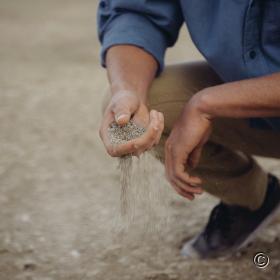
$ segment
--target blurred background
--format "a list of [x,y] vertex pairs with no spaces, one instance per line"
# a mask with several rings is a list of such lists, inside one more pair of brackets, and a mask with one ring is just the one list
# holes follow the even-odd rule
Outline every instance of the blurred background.
[[[115,161],[106,155],[97,133],[100,116],[102,97],[107,84],[105,71],[99,66],[99,45],[96,32],[96,16],[97,0],[0,0],[0,32],[1,36],[0,55],[0,274],[0,280],[34,279],[38,280],[123,279],[143,280],[212,279],[280,279],[280,242],[276,239],[280,231],[280,218],[268,227],[249,250],[237,257],[225,260],[199,261],[186,261],[180,257],[179,250],[183,239],[188,239],[201,229],[216,201],[206,195],[192,203],[170,196],[171,222],[161,231],[162,238],[152,237],[144,241],[127,244],[115,242],[111,229],[115,214],[114,208],[119,202],[118,172]],[[191,42],[184,27],[176,47],[168,51],[167,64],[202,58]],[[264,270],[257,269],[253,262],[253,255],[260,251],[270,255],[270,266]],[[280,175],[279,161],[260,159],[265,168]],[[162,187],[170,188],[163,178]],[[160,171],[161,167],[155,160],[154,164]]]

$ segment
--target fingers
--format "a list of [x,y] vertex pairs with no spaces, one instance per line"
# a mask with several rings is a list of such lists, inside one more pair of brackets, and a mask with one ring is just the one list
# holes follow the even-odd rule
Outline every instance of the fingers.
[[157,118],[158,116],[159,127],[158,134],[155,140],[155,143],[153,144],[157,145],[159,144],[163,130],[164,130],[164,117],[163,113],[159,112],[158,111],[158,115]]
[[154,110],[153,109],[150,113],[150,121],[146,131],[144,135],[136,140],[137,151],[139,155],[140,154],[152,148],[156,145],[157,145],[161,137],[164,127],[164,119],[163,114]]
[[[187,153],[176,149],[168,140],[165,146],[165,164],[166,174],[169,181],[176,191],[176,192],[185,197],[191,200],[194,199],[194,194],[202,194],[203,190],[200,186],[201,182],[202,183],[200,178],[188,175],[185,170],[185,163],[188,157]],[[179,143],[176,147],[180,147]]]
[[114,118],[113,112],[108,115],[104,116],[103,121],[101,125],[100,132],[100,136],[104,143],[108,153],[113,157],[117,157],[129,154],[132,154],[138,156],[147,150],[151,149],[155,145],[159,142],[162,133],[164,128],[164,121],[163,114],[153,110],[150,113],[150,122],[145,133],[140,137],[136,139],[127,142],[127,143],[116,145],[112,145],[108,136],[108,129],[109,125],[113,122]]
[[193,194],[191,193],[186,192],[184,189],[177,187],[177,185],[173,184],[172,185],[173,187],[177,193],[183,197],[188,199],[192,201],[195,198]]
[[109,138],[108,131],[108,129],[111,124],[114,120],[114,116],[112,112],[106,112],[104,116],[101,123],[100,127],[99,132],[100,137],[103,142],[107,152],[110,155],[112,155],[113,151],[113,147]]
[[195,148],[191,154],[190,155],[188,161],[188,166],[190,166],[190,168],[196,168],[200,160],[201,155],[203,147],[202,146],[198,146],[200,147]]
[[[108,152],[112,156],[117,157],[129,154],[135,155],[139,155],[145,151],[150,149],[159,142],[162,133],[164,128],[164,121],[163,114],[153,110],[149,113],[148,109],[144,104],[140,103],[139,98],[135,94],[128,91],[121,91],[114,94],[109,105],[105,111],[100,129],[100,136]],[[140,137],[123,144],[112,145],[109,138],[108,131],[109,126],[115,121],[118,125],[122,126],[128,123],[132,117],[135,123],[146,128],[147,125],[146,132]]]
[[194,197],[193,193],[186,190],[184,185],[182,188],[182,184],[180,187],[176,181],[176,180],[171,179],[173,178],[172,173],[172,161],[170,158],[170,154],[166,153],[166,159],[165,163],[166,171],[166,175],[168,180],[177,193],[183,197],[193,201]]
[[202,188],[197,185],[185,184],[187,183],[183,182],[179,179],[175,177],[174,179],[173,177],[173,183],[177,185],[180,188],[189,193],[196,194],[202,194],[203,192]]
[[162,133],[164,127],[164,123],[162,113],[160,113],[154,110],[153,109],[150,113],[150,122],[145,133],[140,137],[127,142],[128,143],[121,144],[113,147],[113,156],[121,156],[127,154],[132,154],[138,156],[145,151],[151,149],[159,140]]
[[149,142],[149,144],[147,139],[147,145],[144,145],[144,149],[143,151],[149,150],[159,143],[164,127],[164,117],[162,113],[154,110],[152,110],[150,116],[151,114],[150,120],[151,118],[150,124],[154,131],[153,135],[151,135]]
[[192,200],[194,199],[194,195],[193,194],[188,192],[182,188],[178,186],[178,184],[173,180],[172,171],[172,161],[171,154],[168,152],[166,151],[171,147],[167,145],[165,147],[165,164],[166,176],[168,180],[177,193],[183,197],[188,198],[186,199]]

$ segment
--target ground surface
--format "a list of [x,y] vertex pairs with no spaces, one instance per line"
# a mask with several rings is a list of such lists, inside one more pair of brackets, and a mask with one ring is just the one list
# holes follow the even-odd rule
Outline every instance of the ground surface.
[[[180,257],[178,249],[183,238],[189,238],[200,229],[207,219],[208,212],[216,201],[206,195],[192,204],[170,195],[169,209],[172,217],[167,226],[162,229],[160,239],[153,235],[141,242],[129,243],[119,242],[112,238],[112,224],[116,214],[114,210],[119,201],[118,175],[115,162],[106,156],[97,135],[101,99],[106,83],[105,72],[99,67],[98,60],[99,47],[96,37],[95,17],[97,1],[81,0],[40,0],[10,1],[0,0],[0,32],[1,36],[0,57],[0,203],[1,210],[0,237],[0,280],[34,279],[38,280],[105,279],[109,280],[134,279],[173,280],[180,279],[280,279],[280,242],[273,241],[280,231],[280,219],[269,226],[245,255],[227,260],[203,261],[186,261]],[[199,56],[184,31],[176,48],[168,53],[168,62],[192,59]],[[270,256],[271,264],[266,270],[258,270],[252,262],[253,254],[262,251]],[[262,160],[264,167],[280,174],[278,161]],[[169,188],[163,180],[159,184],[164,188]]]

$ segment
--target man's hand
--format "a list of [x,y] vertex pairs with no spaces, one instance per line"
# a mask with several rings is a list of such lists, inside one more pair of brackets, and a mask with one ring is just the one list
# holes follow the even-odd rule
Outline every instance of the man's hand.
[[165,165],[167,178],[178,193],[184,197],[188,198],[190,200],[194,199],[195,194],[202,194],[202,189],[200,186],[202,182],[200,178],[189,175],[188,171],[196,167],[199,162],[203,146],[208,140],[211,130],[211,119],[205,114],[200,112],[197,106],[196,106],[195,98],[187,103],[182,113],[176,122],[168,139],[166,142],[165,151]]
[[[149,113],[147,106],[139,99],[137,95],[129,91],[120,91],[115,93],[105,111],[100,129],[100,136],[105,146],[108,153],[112,156],[117,157],[129,154],[132,154],[138,156],[147,150],[149,150],[154,146],[158,144],[164,127],[164,121],[163,114],[154,110]],[[108,129],[111,123],[115,122],[123,127],[131,119],[138,125],[146,128],[146,132],[141,137],[127,142],[128,143],[117,145],[112,145],[108,136]]]
[[[109,154],[117,157],[129,154],[138,156],[145,151],[150,149],[159,142],[164,125],[163,115],[155,110],[149,111],[146,105],[147,101],[147,94],[151,84],[154,79],[158,66],[157,62],[154,57],[142,49],[131,45],[117,45],[112,47],[107,51],[106,60],[107,70],[112,96],[111,100],[105,111],[100,129],[100,135]],[[108,136],[108,129],[111,123],[115,121],[120,125],[126,125],[130,119],[140,126],[146,128],[146,132],[140,137],[124,144],[116,145],[112,145]]]

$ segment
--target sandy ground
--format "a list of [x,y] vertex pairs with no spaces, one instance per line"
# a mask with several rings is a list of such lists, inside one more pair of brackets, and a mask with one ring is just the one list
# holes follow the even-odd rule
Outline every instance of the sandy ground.
[[[40,0],[10,1],[0,0],[0,32],[1,36],[0,57],[0,203],[1,210],[0,235],[0,280],[7,280],[72,280],[89,279],[100,280],[131,279],[135,280],[218,279],[280,279],[280,242],[274,240],[280,232],[280,219],[269,226],[248,251],[241,256],[225,260],[203,261],[187,261],[180,257],[179,250],[182,240],[192,237],[203,225],[216,200],[205,195],[192,204],[170,194],[168,208],[171,218],[167,226],[161,229],[160,239],[154,233],[144,240],[132,242],[118,242],[112,233],[119,197],[118,174],[115,160],[111,160],[105,153],[97,135],[102,96],[106,83],[106,76],[98,61],[99,47],[96,37],[95,17],[97,1],[81,0]],[[169,63],[189,60],[200,57],[183,31],[177,46],[168,53],[167,59]],[[252,261],[254,254],[261,251],[270,256],[270,266],[264,270],[257,269]],[[278,161],[262,159],[265,168],[280,174]],[[153,160],[152,165],[160,175],[163,167]],[[162,178],[159,185],[163,188],[170,188]]]

